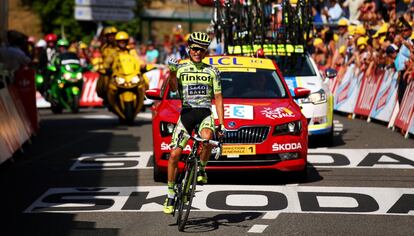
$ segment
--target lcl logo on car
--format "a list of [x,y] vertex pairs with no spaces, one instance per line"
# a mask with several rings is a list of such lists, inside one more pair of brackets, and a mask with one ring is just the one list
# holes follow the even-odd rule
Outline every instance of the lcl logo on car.
[[[361,214],[389,215],[387,214],[408,215],[413,214],[414,188],[381,188],[359,187],[330,187],[308,186],[254,186],[250,185],[242,186],[218,185],[210,186],[206,185],[198,187],[193,203],[194,211],[234,211],[239,212],[248,211],[263,212],[314,213]],[[26,209],[25,213],[50,212],[120,212],[124,211],[143,212],[162,212],[162,205],[165,199],[165,186],[135,186],[133,187],[108,187],[86,188],[51,188]]]

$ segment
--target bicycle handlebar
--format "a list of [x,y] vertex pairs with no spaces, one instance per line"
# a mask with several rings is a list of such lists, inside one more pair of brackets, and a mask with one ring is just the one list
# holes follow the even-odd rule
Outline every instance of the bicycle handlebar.
[[201,138],[198,134],[196,134],[193,136],[192,136],[181,131],[180,135],[179,136],[188,138],[205,144],[206,143],[210,144],[218,149],[217,151],[216,149],[216,154],[214,158],[217,160],[221,154],[222,148],[222,143],[218,141],[214,140],[206,139]]

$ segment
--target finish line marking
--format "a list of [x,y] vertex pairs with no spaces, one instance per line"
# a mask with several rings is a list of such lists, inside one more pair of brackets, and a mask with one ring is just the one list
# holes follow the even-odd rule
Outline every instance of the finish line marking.
[[[292,186],[219,185],[198,186],[192,206],[194,211],[211,212],[258,212],[267,213],[262,218],[269,219],[277,217],[278,213],[303,213],[336,214],[388,215],[399,215],[410,216],[414,215],[414,209],[412,204],[414,200],[414,188],[351,187]],[[26,209],[24,213],[58,212],[63,213],[88,212],[162,212],[162,208],[166,194],[165,186],[130,186],[132,187],[52,188],[47,191]]]
[[[308,156],[308,163],[317,168],[370,168],[409,169],[414,169],[414,149],[338,149],[319,148],[315,149],[309,149]],[[139,169],[151,169],[150,165],[150,161],[153,151],[142,151],[140,152],[121,152],[101,153],[85,154],[80,157],[75,158],[75,162],[69,170],[76,171],[101,170],[116,170]]]
[[263,233],[263,231],[269,226],[267,225],[256,224],[254,225],[249,229],[248,233]]

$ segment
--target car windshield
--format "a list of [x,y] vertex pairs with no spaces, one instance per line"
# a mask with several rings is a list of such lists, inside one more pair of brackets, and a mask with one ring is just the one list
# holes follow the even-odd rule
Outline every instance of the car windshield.
[[[288,96],[286,91],[280,78],[274,70],[257,69],[253,72],[242,71],[244,72],[225,71],[221,72],[222,92],[224,98],[242,98],[246,99],[263,98],[271,99],[280,98],[285,98]],[[169,92],[169,98],[179,98],[177,93]]]
[[293,56],[289,57],[285,56],[271,56],[270,55],[271,59],[276,60],[276,64],[277,64],[284,77],[305,76],[316,76],[316,72],[313,67],[311,62],[308,56],[302,55],[298,55],[300,56]]

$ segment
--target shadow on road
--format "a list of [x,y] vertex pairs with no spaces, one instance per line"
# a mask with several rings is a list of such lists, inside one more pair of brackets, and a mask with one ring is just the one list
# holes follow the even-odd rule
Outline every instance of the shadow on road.
[[[32,144],[23,146],[24,152],[18,152],[11,161],[4,163],[0,166],[0,186],[2,190],[0,201],[4,202],[0,215],[4,221],[0,234],[5,231],[11,229],[12,235],[78,235],[78,233],[93,233],[93,235],[117,235],[117,229],[94,229],[94,222],[79,222],[75,220],[73,214],[31,213],[23,213],[27,208],[42,196],[49,189],[68,187],[86,187],[117,186],[113,183],[123,183],[132,186],[137,186],[139,182],[137,172],[128,172],[128,176],[117,176],[114,172],[97,169],[92,171],[71,171],[71,167],[82,154],[140,151],[141,138],[133,133],[127,126],[119,125],[118,119],[82,118],[86,114],[93,115],[103,111],[95,110],[87,112],[81,110],[80,114],[70,114],[52,115],[50,111],[42,110],[40,129],[36,137],[32,138]],[[149,120],[143,120],[135,119],[135,126],[139,127],[152,122]]]
[[252,226],[245,223],[258,218],[263,214],[258,212],[244,212],[240,213],[228,214],[230,213],[222,214],[218,214],[214,216],[210,217],[200,217],[196,218],[196,217],[192,218],[190,217],[184,230],[187,233],[201,233],[210,232],[219,229],[219,227],[229,227],[244,228],[248,228]]

